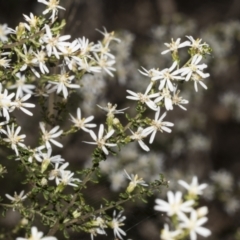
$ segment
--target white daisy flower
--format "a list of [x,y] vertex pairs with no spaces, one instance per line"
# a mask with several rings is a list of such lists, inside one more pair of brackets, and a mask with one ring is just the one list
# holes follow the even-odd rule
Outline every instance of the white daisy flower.
[[21,191],[19,195],[15,192],[14,191],[14,196],[10,196],[9,194],[5,194],[5,195],[8,199],[12,201],[12,203],[18,203],[24,201],[27,197],[27,195],[24,195],[24,191]]
[[13,106],[14,104],[11,99],[14,97],[15,93],[12,93],[8,95],[8,93],[7,89],[3,90],[2,84],[0,82],[0,116],[2,116],[6,118],[6,121],[9,121],[10,119],[9,111],[10,112],[12,112],[14,110]]
[[92,128],[96,127],[96,124],[90,123],[88,123],[94,119],[94,116],[90,116],[86,118],[82,118],[81,115],[81,110],[79,107],[77,110],[77,118],[74,118],[70,113],[71,121],[75,124],[73,125],[79,129],[81,129],[86,132],[87,132],[91,131],[87,128]]
[[24,25],[27,29],[29,32],[31,29],[32,28],[36,28],[37,26],[38,20],[37,16],[34,16],[33,13],[30,13],[30,16],[28,16],[24,14],[23,15],[25,19],[29,24],[25,23],[24,24]]
[[110,138],[114,133],[115,131],[113,129],[108,132],[105,136],[103,136],[104,132],[104,126],[105,125],[101,124],[99,129],[98,136],[98,138],[96,135],[92,130],[90,131],[89,132],[91,136],[95,142],[89,142],[83,141],[86,143],[96,145],[98,146],[98,148],[102,149],[103,152],[107,155],[110,153],[106,147],[113,147],[118,145],[114,143],[107,143],[106,140]]
[[49,26],[47,25],[45,25],[46,33],[41,39],[41,42],[46,43],[46,49],[48,57],[50,57],[53,53],[58,60],[60,58],[59,55],[60,54],[58,50],[59,47],[69,46],[71,44],[68,42],[64,42],[67,40],[71,38],[71,36],[69,35],[59,36],[61,35],[53,36],[53,35]]
[[26,136],[25,134],[19,135],[18,135],[21,130],[21,128],[19,125],[16,129],[16,131],[14,131],[15,125],[14,127],[14,123],[12,123],[11,129],[9,125],[7,125],[7,131],[3,133],[8,136],[6,137],[8,138],[3,138],[4,141],[10,143],[11,145],[11,147],[15,152],[17,156],[19,155],[18,148],[18,146],[24,148],[25,148],[25,144],[21,142],[25,141],[24,140],[24,139]]
[[106,107],[102,107],[98,105],[97,106],[103,110],[107,112],[107,116],[110,117],[114,117],[115,114],[124,114],[124,110],[128,109],[128,107],[123,109],[115,109],[117,108],[117,104],[113,105],[110,103],[108,103]]
[[130,129],[129,128],[130,132],[131,130],[132,136],[130,136],[130,138],[137,141],[142,149],[145,151],[150,151],[149,147],[141,140],[146,137],[146,133],[145,133],[143,128],[139,127],[137,131],[138,132],[134,132]]
[[190,101],[183,99],[180,95],[179,97],[180,90],[177,90],[177,87],[175,87],[172,98],[172,104],[175,105],[179,106],[181,109],[186,110],[188,110],[183,106],[181,105],[183,104],[188,104],[189,102]]
[[177,52],[178,49],[181,48],[188,46],[190,46],[190,41],[186,41],[182,43],[180,43],[181,39],[182,38],[178,38],[175,42],[172,38],[171,41],[171,43],[165,43],[165,45],[169,48],[161,53],[161,54],[165,54],[169,52]]
[[63,164],[61,166],[59,162],[56,162],[55,165],[54,169],[50,171],[48,179],[50,180],[54,180],[55,178],[56,184],[59,183],[60,179],[59,181],[60,173],[62,171],[68,171],[64,169],[66,168],[70,165],[68,164],[70,163],[66,162]]
[[64,71],[66,70],[62,70],[61,73],[62,74],[57,75],[57,77],[56,81],[49,81],[49,83],[55,85],[50,89],[48,90],[51,92],[56,91],[58,95],[61,91],[62,92],[65,99],[68,97],[68,88],[73,89],[77,89],[81,87],[77,84],[73,84],[72,81],[75,77],[74,75],[70,76],[69,75],[69,74]]
[[172,130],[168,127],[170,127],[174,126],[174,124],[170,122],[164,122],[162,121],[165,117],[167,113],[165,111],[163,114],[159,119],[160,113],[160,106],[155,114],[155,119],[151,121],[151,126],[148,127],[143,130],[143,133],[147,135],[151,134],[151,136],[149,142],[150,144],[154,142],[153,141],[157,132],[158,131],[162,132],[164,131],[170,133],[171,133]]
[[41,170],[41,172],[44,172],[47,168],[50,163],[61,163],[65,161],[62,157],[61,159],[61,155],[50,156],[52,155],[52,148],[48,148],[47,151],[48,152],[41,152],[35,156],[35,157],[37,161],[42,163]]
[[50,142],[56,146],[61,148],[64,146],[60,143],[58,142],[53,138],[56,138],[60,136],[62,134],[63,130],[59,130],[60,127],[58,126],[56,126],[48,132],[48,130],[47,132],[45,128],[45,124],[44,122],[40,122],[40,128],[42,132],[42,139],[47,149],[50,148],[51,148]]
[[16,94],[16,98],[20,98],[23,97],[24,93],[30,94],[33,95],[33,94],[32,90],[35,89],[35,85],[31,84],[26,84],[26,77],[23,73],[23,75],[19,72],[14,75],[18,78],[17,79],[14,85],[13,85],[7,88],[10,89],[15,89],[17,88]]
[[191,42],[189,46],[190,46],[194,49],[198,50],[199,53],[201,53],[204,46],[207,46],[205,47],[209,46],[209,45],[205,43],[201,43],[202,41],[202,39],[195,39],[191,36],[186,36]]
[[182,80],[185,78],[181,76],[179,76],[179,69],[175,70],[174,70],[178,64],[178,63],[179,62],[175,61],[170,68],[163,69],[163,70],[158,72],[158,75],[152,78],[152,80],[160,80],[159,90],[163,89],[165,86],[166,84],[166,88],[168,88],[171,92],[174,91],[174,87],[173,86],[172,81],[177,80]]
[[173,110],[173,106],[172,97],[168,88],[163,88],[161,92],[159,92],[159,94],[160,96],[155,99],[154,102],[154,103],[158,103],[163,100],[164,100],[164,103],[166,110]]
[[38,2],[45,4],[47,7],[48,8],[44,11],[43,12],[44,15],[49,14],[47,13],[52,12],[52,14],[50,18],[52,21],[53,22],[58,11],[58,9],[60,9],[64,10],[66,9],[60,6],[59,5],[59,0],[48,0],[50,1],[44,0],[38,0]]
[[78,187],[78,185],[72,182],[81,182],[81,180],[77,178],[73,178],[74,173],[73,173],[69,171],[60,170],[59,173],[59,178],[56,178],[56,181],[57,185],[61,184],[65,186],[68,185],[75,187]]
[[4,57],[0,59],[0,66],[4,68],[9,68],[10,66],[10,64],[9,64],[11,61],[11,59],[7,59],[7,57]]
[[21,110],[22,111],[26,114],[30,116],[33,116],[33,114],[28,110],[25,108],[34,108],[35,106],[35,104],[29,103],[23,103],[31,97],[31,94],[28,94],[26,95],[21,98],[16,98],[14,102],[12,103],[14,103],[13,107]]
[[157,109],[158,109],[156,105],[151,99],[152,98],[158,97],[159,95],[159,93],[156,93],[148,95],[149,90],[150,92],[150,87],[149,89],[148,87],[144,94],[140,93],[136,93],[130,90],[127,90],[127,92],[131,95],[133,96],[128,96],[125,98],[132,100],[140,101],[141,103],[145,103],[149,108],[155,111],[157,111]]
[[34,52],[33,54],[35,55],[35,58],[32,59],[32,62],[34,65],[39,67],[41,72],[44,74],[45,74],[49,73],[49,69],[47,67],[45,62],[46,58],[46,53],[43,51],[37,51],[37,53]]
[[207,68],[207,65],[205,64],[199,64],[199,63],[202,59],[202,55],[195,55],[192,59],[190,64],[186,67],[179,69],[179,71],[181,74],[181,76],[185,76],[185,81],[188,81],[191,77],[193,73],[195,73],[199,75],[203,78],[205,78],[209,76],[209,74],[205,73],[202,72],[203,69]]
[[114,209],[113,215],[113,219],[108,224],[113,230],[115,238],[118,238],[122,240],[123,239],[121,235],[126,236],[126,232],[121,229],[120,227],[124,225],[123,221],[127,218],[124,216],[122,216],[122,212],[124,211],[119,212],[117,216],[116,217],[116,212]]
[[98,66],[102,68],[100,69],[103,69],[106,73],[112,77],[114,76],[112,72],[112,71],[116,71],[116,69],[111,65],[114,65],[116,61],[112,59],[110,61],[106,55],[101,54],[100,57],[94,52],[94,55],[96,59]]

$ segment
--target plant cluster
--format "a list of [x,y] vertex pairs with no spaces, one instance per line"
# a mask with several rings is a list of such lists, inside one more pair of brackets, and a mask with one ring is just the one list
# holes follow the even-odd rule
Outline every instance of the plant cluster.
[[[97,135],[93,129],[98,125],[92,122],[94,115],[84,117],[80,107],[76,109],[76,116],[70,114],[68,102],[73,93],[84,91],[81,81],[85,76],[99,74],[112,77],[115,70],[114,65],[116,61],[111,51],[111,42],[120,42],[113,32],[109,33],[106,29],[99,31],[103,36],[102,40],[94,44],[84,37],[70,41],[71,35],[60,35],[66,21],[58,21],[58,11],[63,9],[57,0],[37,0],[47,6],[42,16],[24,15],[25,22],[20,24],[14,29],[9,29],[6,24],[1,26],[0,47],[0,90],[1,136],[0,143],[3,147],[12,149],[14,154],[8,157],[16,160],[23,178],[22,182],[27,188],[19,193],[15,192],[13,196],[6,193],[6,197],[11,203],[4,203],[6,199],[1,199],[1,206],[4,214],[12,209],[19,212],[22,218],[18,225],[10,232],[4,232],[0,234],[0,238],[5,239],[15,237],[21,229],[26,229],[25,238],[17,237],[18,240],[29,239],[35,239],[54,240],[58,231],[62,231],[66,239],[71,232],[88,232],[92,239],[98,235],[107,235],[107,229],[112,229],[115,238],[122,239],[127,234],[122,228],[126,218],[123,214],[123,203],[130,201],[135,201],[139,199],[145,202],[147,197],[152,196],[155,191],[159,191],[169,183],[161,174],[158,179],[148,183],[139,176],[125,172],[125,177],[129,181],[128,185],[115,200],[102,199],[102,204],[98,208],[88,203],[84,193],[90,182],[97,183],[101,177],[100,163],[108,160],[109,155],[116,155],[128,145],[137,142],[143,151],[150,152],[149,144],[153,143],[157,133],[171,132],[174,124],[164,120],[168,111],[172,110],[177,106],[184,110],[189,102],[180,95],[179,84],[192,81],[197,93],[199,85],[206,89],[205,79],[209,77],[209,73],[203,72],[208,66],[201,61],[211,52],[209,45],[188,35],[186,41],[182,42],[180,38],[165,44],[167,48],[162,54],[171,53],[172,63],[170,67],[162,69],[154,68],[149,69],[143,68],[138,71],[149,81],[143,93],[127,89],[127,99],[137,101],[135,117],[125,113],[127,108],[118,110],[116,104],[108,103],[106,107],[99,106],[106,114],[106,122],[99,124]],[[86,139],[83,144],[88,144],[96,146],[92,153],[90,166],[73,172],[68,169],[69,163],[59,155],[55,155],[59,148],[64,148],[62,140],[81,131],[85,132],[93,141]],[[179,225],[182,229],[186,229],[181,239],[190,236],[192,240],[196,239],[196,232],[204,236],[210,235],[210,231],[200,226],[206,222],[206,217],[200,218],[192,207],[190,218],[183,213],[176,212],[167,214],[174,217],[178,216],[183,221]],[[25,141],[27,135],[21,133],[21,122],[16,110],[20,110],[31,117],[40,111],[40,117],[34,124],[34,129],[38,124],[40,135],[37,146],[26,146]],[[193,187],[200,195],[204,185],[198,186],[195,177],[191,185],[181,182],[191,192]],[[182,210],[181,195],[178,191],[174,200],[174,193],[168,192],[169,202],[175,201]],[[47,227],[48,231],[46,238],[34,225],[38,222]],[[181,48],[187,48],[188,57],[186,61],[181,60],[179,52]],[[162,210],[161,204],[169,206],[158,198],[155,210]],[[125,114],[127,124],[123,124],[116,114]],[[63,123],[69,113],[70,115],[70,128]],[[2,165],[0,175],[4,177],[8,169]],[[193,206],[194,200],[187,200],[188,207]],[[168,231],[170,235],[169,226],[165,225],[164,232]],[[198,228],[189,228],[192,223]],[[150,138],[147,145],[145,138]],[[108,213],[114,208],[113,214]]]

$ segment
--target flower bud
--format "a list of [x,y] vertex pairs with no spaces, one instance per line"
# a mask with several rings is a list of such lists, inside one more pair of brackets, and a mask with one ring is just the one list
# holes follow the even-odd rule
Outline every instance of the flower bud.
[[77,218],[81,216],[81,212],[80,212],[77,210],[75,210],[72,214],[74,218]]
[[50,160],[48,159],[44,159],[42,162],[41,169],[41,173],[42,173],[47,169],[49,164],[50,164]]
[[41,184],[42,186],[46,186],[48,182],[48,180],[46,178],[42,178],[41,180]]
[[196,210],[197,212],[198,218],[201,218],[207,215],[208,213],[208,208],[206,206],[202,206],[204,207],[201,207]]

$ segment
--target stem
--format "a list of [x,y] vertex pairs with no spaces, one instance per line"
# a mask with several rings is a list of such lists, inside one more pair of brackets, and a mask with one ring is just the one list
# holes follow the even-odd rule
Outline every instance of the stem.
[[[81,186],[79,189],[74,195],[70,203],[66,206],[64,211],[63,212],[62,216],[64,217],[62,218],[66,217],[67,214],[69,209],[73,206],[75,202],[78,195],[78,194],[82,188]],[[47,236],[51,236],[55,234],[59,228],[59,220],[57,220],[53,227],[50,229],[47,235]],[[84,186],[89,180],[91,176],[95,170],[95,168],[93,168],[87,175],[84,179],[82,183],[82,186]]]

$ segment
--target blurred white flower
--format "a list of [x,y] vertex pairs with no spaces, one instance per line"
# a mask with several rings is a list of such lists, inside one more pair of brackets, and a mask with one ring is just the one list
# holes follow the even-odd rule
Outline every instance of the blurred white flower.
[[191,212],[192,210],[193,204],[196,202],[192,200],[190,200],[183,202],[182,195],[183,194],[179,191],[176,192],[174,196],[174,194],[171,190],[167,192],[168,202],[165,201],[160,199],[156,199],[155,201],[157,205],[154,206],[154,210],[164,212],[166,212],[168,216],[172,216],[176,214],[179,215],[183,212]]
[[191,46],[193,49],[198,50],[199,53],[201,53],[203,49],[203,47],[205,47],[209,46],[209,45],[205,43],[201,43],[202,41],[202,39],[195,39],[191,36],[186,36],[191,42],[189,46]]
[[205,183],[203,184],[198,184],[198,180],[197,176],[194,176],[192,179],[191,185],[186,182],[182,180],[179,180],[178,183],[184,187],[184,188],[188,190],[188,194],[192,196],[202,195],[203,194],[202,190],[206,188],[209,185]]
[[54,20],[58,11],[58,9],[60,9],[64,10],[66,9],[60,6],[59,5],[59,0],[38,0],[38,2],[45,4],[47,7],[47,9],[43,11],[43,13],[44,15],[50,13],[48,12],[52,12],[52,14],[50,18],[52,21],[53,23],[54,21]]
[[231,190],[233,186],[234,181],[233,177],[231,173],[225,170],[220,170],[216,172],[211,172],[210,174],[210,178],[214,183],[215,184],[223,190],[226,191],[231,191]]
[[183,213],[181,213],[178,215],[179,219],[181,222],[179,225],[179,227],[187,230],[190,231],[190,239],[192,240],[196,240],[197,238],[197,234],[198,234],[204,237],[207,237],[211,235],[211,231],[208,229],[204,227],[202,227],[203,224],[207,222],[208,218],[206,217],[198,218],[197,212],[193,209],[192,210],[190,214],[190,218],[189,218]]
[[98,66],[93,66],[92,63],[93,65],[92,60],[90,65],[90,60],[89,63],[86,57],[82,58],[84,59],[78,59],[80,60],[75,59],[78,65],[79,65],[78,70],[84,70],[90,73],[96,73],[101,72],[101,67],[97,65]]
[[101,30],[97,29],[96,30],[101,33],[104,37],[104,40],[103,41],[105,44],[113,40],[117,42],[121,42],[122,41],[118,38],[114,37],[114,32],[107,32],[106,28],[104,26],[103,29],[105,31],[99,31]]
[[193,133],[189,136],[188,137],[188,146],[189,150],[196,151],[208,151],[210,149],[211,143],[209,138],[205,136],[201,135],[203,134],[197,134]]
[[9,28],[7,24],[0,24],[0,41],[2,42],[6,42],[8,39],[7,35],[14,32],[13,31],[11,28]]
[[24,195],[24,191],[21,191],[19,195],[15,192],[14,191],[14,196],[10,196],[9,194],[5,194],[5,195],[8,199],[12,201],[12,203],[18,203],[24,201],[27,197],[27,195]]
[[17,237],[16,240],[31,240],[29,239],[34,240],[57,240],[57,238],[49,236],[45,237],[43,237],[43,232],[38,232],[37,228],[36,227],[32,227],[31,230],[31,236],[30,234],[29,238],[27,238]]
[[164,229],[161,230],[161,235],[160,233],[161,240],[173,240],[178,239],[175,237],[178,237],[182,232],[182,230],[178,229],[174,231],[170,231],[169,229],[169,225],[168,224],[164,224]]
[[31,29],[32,28],[36,28],[37,26],[38,21],[38,17],[33,15],[33,13],[30,13],[30,16],[28,16],[24,14],[23,15],[25,19],[29,24],[25,23],[24,24],[24,25],[27,29],[29,32]]
[[10,66],[10,64],[9,64],[11,61],[11,59],[7,59],[7,57],[4,57],[0,59],[0,66],[5,68],[9,68]]
[[239,199],[236,198],[236,196],[229,196],[224,204],[225,209],[226,211],[229,215],[233,215],[237,213],[240,208],[240,203]]
[[11,99],[14,97],[15,93],[8,94],[8,93],[7,89],[3,90],[2,84],[0,82],[0,116],[2,116],[6,118],[6,121],[9,121],[10,119],[9,111],[10,112],[14,111],[13,110],[13,106],[14,104]]
[[[115,192],[118,191],[126,185],[126,179],[122,171],[123,170],[116,170],[116,167],[113,167],[114,164],[109,164],[109,161],[108,163],[110,166],[110,168],[108,172],[107,173],[105,172],[109,178],[109,179],[111,186],[110,185],[111,190]],[[104,163],[106,162],[108,161],[104,161]],[[101,161],[101,165],[102,166],[102,163]],[[101,169],[103,168],[101,167]]]
[[175,52],[180,48],[187,47],[185,46],[190,46],[190,42],[188,41],[187,41],[180,43],[181,39],[182,38],[178,38],[175,42],[172,38],[171,41],[171,43],[165,43],[165,45],[169,48],[161,53],[161,54],[165,54],[171,51],[171,52]]
[[197,209],[196,210],[198,218],[200,218],[206,216],[208,213],[209,212],[207,207],[206,206],[202,206],[204,207],[201,207]]
[[107,116],[110,117],[114,117],[115,114],[124,114],[124,110],[128,109],[128,107],[123,109],[115,109],[117,108],[117,104],[113,105],[110,103],[108,103],[106,107],[102,107],[98,105],[97,106],[101,109],[107,112]]

